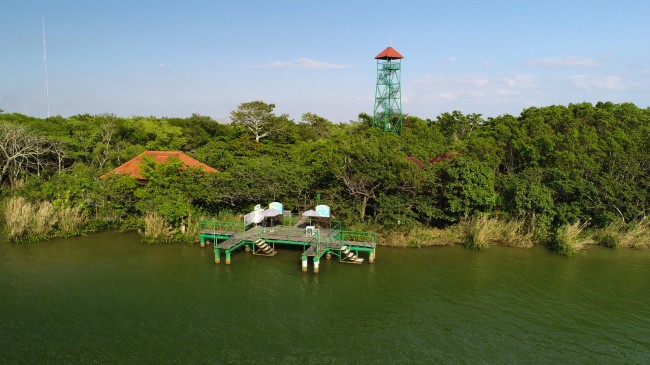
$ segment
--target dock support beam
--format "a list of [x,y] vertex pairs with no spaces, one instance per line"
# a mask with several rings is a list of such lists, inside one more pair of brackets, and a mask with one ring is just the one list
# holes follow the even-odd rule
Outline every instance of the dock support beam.
[[318,274],[319,272],[319,259],[318,257],[314,257],[314,261],[313,259],[314,265],[314,269],[313,269],[315,274]]
[[205,247],[205,238],[202,236],[200,236],[200,247],[203,248]]
[[302,255],[301,259],[302,263],[302,272],[307,272],[307,267],[308,263],[307,256],[303,255]]
[[220,251],[219,249],[215,247],[214,251],[215,257],[215,262],[216,264],[220,264]]
[[230,265],[231,263],[230,250],[227,250],[225,251],[226,255],[226,265]]
[[375,259],[376,251],[376,249],[373,249],[370,254],[369,261],[369,263],[374,263]]

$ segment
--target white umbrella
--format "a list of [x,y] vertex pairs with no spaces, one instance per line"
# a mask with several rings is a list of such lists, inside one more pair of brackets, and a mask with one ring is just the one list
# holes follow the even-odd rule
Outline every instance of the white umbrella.
[[282,212],[276,209],[267,209],[263,211],[262,216],[265,217],[274,217],[282,214]]
[[322,217],[314,210],[307,210],[301,215],[304,217]]

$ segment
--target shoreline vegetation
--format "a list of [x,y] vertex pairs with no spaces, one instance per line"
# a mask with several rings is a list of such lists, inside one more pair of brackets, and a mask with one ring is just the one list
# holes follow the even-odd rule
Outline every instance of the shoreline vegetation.
[[[419,248],[461,245],[471,251],[483,251],[494,245],[518,248],[529,248],[535,245],[544,245],[557,254],[571,257],[590,245],[613,248],[650,249],[650,218],[627,224],[618,220],[603,228],[586,228],[587,225],[579,222],[562,226],[548,236],[535,238],[534,234],[529,232],[525,222],[521,220],[508,220],[501,218],[489,218],[484,216],[471,218],[443,228],[417,227],[410,229],[385,230],[382,226],[362,225],[354,228],[378,232],[378,246],[400,248]],[[88,221],[79,208],[58,208],[49,202],[33,204],[21,197],[12,197],[7,200],[4,207],[5,233],[11,242],[33,242],[56,238],[72,237],[84,234],[82,227]],[[177,229],[172,228],[158,213],[150,212],[144,216],[142,229],[136,229],[146,244],[188,244],[193,245],[198,243],[199,224],[205,217],[198,219],[190,217]],[[219,217],[227,221],[240,221],[241,217],[229,214]]]
[[603,228],[592,228],[586,229],[584,224],[577,223],[563,226],[547,237],[535,238],[533,234],[527,232],[521,221],[508,221],[497,218],[487,218],[483,217],[469,220],[441,229],[421,227],[407,232],[392,232],[382,233],[378,238],[378,245],[389,247],[412,247],[419,248],[452,245],[462,245],[472,251],[483,251],[494,245],[522,248],[529,248],[535,245],[545,245],[553,252],[570,257],[590,245],[597,245],[609,248],[650,249],[650,220],[646,218],[640,221],[628,224],[617,222],[611,224]]
[[[650,108],[642,109],[630,103],[587,103],[524,109],[519,116],[504,115],[486,119],[476,114],[444,113],[432,120],[405,115],[401,134],[385,133],[371,126],[372,117],[362,113],[357,120],[338,124],[308,112],[297,122],[272,112],[276,105],[255,101],[241,104],[231,115],[232,124],[222,124],[197,113],[188,118],[122,117],[111,115],[82,115],[42,119],[0,111],[0,190],[5,232],[11,242],[30,242],[112,229],[138,231],[146,244],[197,242],[200,222],[209,217],[224,221],[237,221],[256,204],[278,201],[295,214],[325,203],[348,230],[377,231],[379,246],[414,247],[461,245],[472,251],[484,251],[494,244],[522,248],[543,245],[559,255],[571,256],[590,245],[618,248],[650,249]],[[180,151],[219,171],[210,174],[172,157],[164,163],[143,156],[140,179],[108,172],[145,151]]]

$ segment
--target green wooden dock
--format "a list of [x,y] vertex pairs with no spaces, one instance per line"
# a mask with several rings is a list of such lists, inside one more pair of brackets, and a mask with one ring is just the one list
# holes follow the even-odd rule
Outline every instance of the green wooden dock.
[[252,225],[248,227],[244,226],[242,222],[228,222],[212,220],[201,222],[200,233],[200,241],[203,248],[207,242],[213,244],[215,259],[215,263],[219,264],[223,254],[227,266],[231,264],[231,256],[235,251],[243,249],[256,255],[273,256],[277,253],[276,248],[281,245],[301,246],[302,251],[301,260],[303,272],[307,271],[309,258],[312,258],[314,274],[319,272],[320,260],[324,256],[328,259],[336,257],[340,262],[358,264],[364,263],[365,259],[360,257],[362,253],[367,254],[369,263],[374,263],[376,252],[376,233],[372,232],[348,231],[342,229],[342,223],[334,221],[331,228],[318,228],[311,226],[302,228],[285,226],[267,227]]

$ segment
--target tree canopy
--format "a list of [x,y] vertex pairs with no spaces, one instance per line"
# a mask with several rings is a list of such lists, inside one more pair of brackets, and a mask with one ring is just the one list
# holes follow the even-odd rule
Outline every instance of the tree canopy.
[[[0,113],[0,181],[4,195],[19,194],[34,200],[45,199],[69,206],[80,206],[100,224],[117,224],[154,210],[174,225],[190,215],[213,215],[222,211],[245,212],[255,204],[281,200],[292,211],[309,209],[318,193],[322,202],[331,205],[335,215],[347,221],[388,226],[444,226],[473,216],[498,215],[524,220],[531,227],[547,229],[579,220],[600,227],[617,220],[626,222],[641,219],[650,213],[650,111],[628,103],[585,103],[524,109],[519,116],[505,115],[484,119],[479,115],[453,111],[428,120],[406,115],[401,135],[387,134],[370,127],[370,117],[361,113],[357,121],[337,125],[314,113],[305,113],[299,122],[272,113],[276,105],[254,101],[242,104],[231,113],[233,124],[221,124],[208,117],[195,114],[187,118],[119,117],[112,115],[82,115],[41,119],[12,113]],[[181,150],[222,172],[210,175],[152,164],[149,183],[143,186],[122,177],[99,179],[100,175],[145,150]]]

